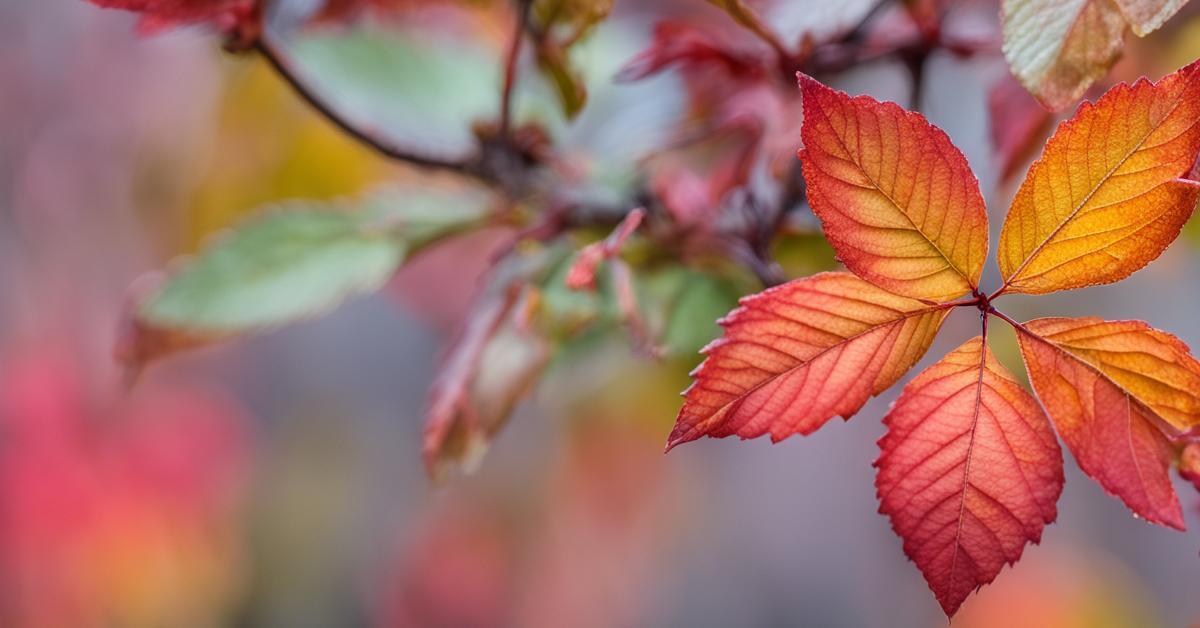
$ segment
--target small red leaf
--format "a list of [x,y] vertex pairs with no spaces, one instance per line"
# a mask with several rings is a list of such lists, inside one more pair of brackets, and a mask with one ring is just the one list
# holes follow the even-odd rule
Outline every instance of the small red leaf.
[[1035,400],[1016,382],[985,345],[981,337],[975,337],[910,381],[884,420],[889,432],[879,441],[882,453],[875,465],[880,469],[876,479],[881,512],[888,515],[897,534],[904,540],[904,552],[917,564],[947,615],[953,615],[966,597],[980,586],[991,582],[1006,563],[1016,563],[1027,542],[1039,542],[1044,526],[1056,519],[1056,504],[1063,485],[1062,455],[1049,424]]
[[234,43],[240,46],[249,46],[261,33],[261,0],[88,0],[94,4],[108,8],[122,9],[143,14],[137,28],[144,33],[152,33],[181,24],[194,23],[207,23],[220,31],[234,36]]
[[435,481],[443,480],[453,471],[470,472],[476,468],[496,432],[506,423],[515,404],[531,389],[550,357],[550,348],[545,340],[526,330],[515,320],[522,309],[522,284],[513,282],[485,292],[477,302],[449,351],[430,390],[423,442],[423,455],[428,474]]
[[626,215],[606,239],[588,245],[581,249],[569,270],[565,280],[567,287],[573,290],[596,290],[595,275],[600,263],[617,255],[624,243],[640,225],[645,215],[645,210],[637,207]]

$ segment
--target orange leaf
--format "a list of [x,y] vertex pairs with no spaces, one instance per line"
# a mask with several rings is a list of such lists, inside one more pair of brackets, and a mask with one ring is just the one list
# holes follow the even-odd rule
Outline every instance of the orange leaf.
[[849,419],[871,397],[891,386],[925,353],[949,309],[894,295],[848,273],[824,273],[796,280],[742,299],[741,305],[719,323],[726,329],[724,337],[705,347],[706,360],[695,372],[667,448],[705,436],[753,438],[769,433],[775,442],[794,434],[810,434],[837,414]]
[[1026,327],[1101,373],[1144,405],[1169,426],[1184,433],[1200,424],[1200,362],[1193,358],[1187,345],[1171,334],[1157,330],[1140,321],[1106,321],[1093,317],[1079,318],[1044,318],[1027,323]]
[[1006,563],[1016,563],[1027,542],[1039,542],[1044,525],[1053,522],[1063,483],[1062,455],[1049,423],[1034,399],[1019,385],[985,345],[982,337],[975,337],[911,380],[884,420],[889,432],[881,439],[876,484],[881,502],[880,511],[890,517],[894,530],[903,539],[905,553],[917,564],[947,615],[953,615],[970,592],[992,581]]
[[1074,117],[1060,126],[1018,190],[1001,233],[997,259],[1005,282],[1001,292],[1044,293],[1118,281],[1151,262],[1174,240],[1196,206],[1200,185],[1182,178],[1190,174],[1200,152],[1200,61],[1154,83],[1142,79],[1132,86],[1121,84],[1108,91],[1095,105],[1083,104]]
[[1196,378],[1200,369],[1180,340],[1135,321],[1108,322],[1093,318],[1043,318],[1019,325],[1017,336],[1033,388],[1082,470],[1111,494],[1121,499],[1134,513],[1154,523],[1184,529],[1181,507],[1168,474],[1174,452],[1159,423],[1196,422]]
[[840,258],[851,271],[881,287],[906,297],[943,301],[975,290],[987,253],[987,215],[978,184],[965,159],[947,136],[917,113],[905,111],[893,103],[881,103],[865,96],[852,98],[801,73],[799,77],[804,103],[803,148],[800,152],[809,201]]

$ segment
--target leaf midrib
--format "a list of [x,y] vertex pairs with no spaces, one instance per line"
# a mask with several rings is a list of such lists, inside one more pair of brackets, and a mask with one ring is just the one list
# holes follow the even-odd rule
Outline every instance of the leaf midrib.
[[900,323],[911,318],[949,309],[947,305],[935,305],[905,313],[901,316],[869,327],[855,334],[846,337],[820,350],[807,359],[803,360],[792,366],[769,377],[738,394],[704,418],[701,423],[708,423],[726,411],[732,406],[748,397],[765,386],[783,377],[789,376],[798,370],[807,366],[835,348],[848,344],[882,328]]
[[[881,195],[902,215],[913,231],[921,235],[946,262],[949,268],[953,269],[966,283],[969,289],[973,290],[977,288],[974,281],[968,276],[964,270],[959,268],[951,258],[927,235],[916,225],[903,207],[889,194],[882,189],[877,181],[870,175],[859,161],[856,153],[851,152],[842,137],[833,127],[833,122],[825,112],[824,107],[819,107],[819,111],[829,125],[838,144],[847,155],[853,157],[845,160],[854,165],[863,175],[866,180],[870,182],[873,188]],[[900,115],[907,117],[907,113],[901,110]]]
[[[1029,253],[1010,277],[1005,280],[997,295],[1007,289],[1020,274],[1069,223],[1074,220],[1079,213],[1092,199],[1096,194],[1129,159],[1140,150],[1149,137],[1161,127],[1164,121],[1170,118],[1185,100],[1182,95],[1177,98],[1169,111],[1149,130],[1138,141],[1095,185],[1063,221],[1039,244]],[[1187,93],[1186,88],[1181,94]]]

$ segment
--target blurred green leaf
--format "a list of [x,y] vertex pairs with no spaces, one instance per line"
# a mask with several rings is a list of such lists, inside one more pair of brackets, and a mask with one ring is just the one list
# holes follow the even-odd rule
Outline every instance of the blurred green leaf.
[[214,239],[138,302],[134,310],[132,338],[125,338],[124,357],[136,364],[182,348],[270,328],[321,315],[351,297],[377,290],[388,280],[407,256],[441,237],[482,224],[491,198],[480,190],[398,187],[381,191],[350,207],[310,202],[292,202],[265,211]]
[[652,321],[652,326],[662,329],[658,343],[672,356],[693,356],[704,346],[721,335],[721,331],[716,321],[735,307],[740,293],[734,283],[720,277],[673,265],[648,278],[642,283],[650,305],[646,309],[657,314],[660,320]]
[[154,325],[232,332],[281,324],[323,312],[350,295],[375,290],[392,274],[407,252],[406,243],[370,226],[359,213],[330,210],[299,202],[272,210],[223,235],[199,254],[138,309],[138,317]]

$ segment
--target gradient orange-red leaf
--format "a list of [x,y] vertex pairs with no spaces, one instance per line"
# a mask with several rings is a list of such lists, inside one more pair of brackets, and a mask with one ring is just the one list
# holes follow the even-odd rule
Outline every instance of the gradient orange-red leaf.
[[1049,424],[1034,398],[1021,387],[984,344],[982,337],[973,338],[910,381],[884,420],[889,430],[881,440],[876,483],[882,513],[889,515],[894,529],[903,540],[906,555],[917,564],[947,615],[953,615],[967,596],[980,586],[991,582],[1006,563],[1016,563],[1028,542],[1039,543],[1044,526],[1054,520],[1063,482],[1062,455]]
[[1189,347],[1175,336],[1155,329],[1140,321],[1107,321],[1093,317],[1078,318],[1042,318],[1026,324],[1027,328],[1098,371],[1145,406],[1176,432],[1184,433],[1200,425],[1200,363],[1191,355]]
[[775,442],[794,434],[810,434],[837,414],[849,419],[871,397],[891,386],[924,354],[949,310],[890,293],[848,273],[834,272],[796,280],[742,299],[740,306],[720,321],[726,334],[703,350],[708,357],[695,372],[667,448],[705,436],[753,438],[769,433]]
[[1073,118],[1063,123],[1048,142],[1041,158],[1032,166],[1015,197],[999,238],[998,261],[1005,282],[1003,291],[1037,294],[1119,281],[1154,260],[1175,239],[1200,199],[1200,184],[1188,180],[1200,152],[1200,61],[1154,83],[1142,79],[1132,86],[1121,84],[1108,91],[1095,105],[1083,104]]
[[799,78],[804,104],[801,158],[810,203],[839,257],[852,272],[885,289],[909,297],[941,301],[960,296],[976,288],[987,253],[987,215],[978,184],[961,152],[919,113],[906,111],[893,103],[882,103],[865,96],[850,97],[802,74]]
[[1105,322],[1098,319],[1044,318],[1018,326],[1018,341],[1033,387],[1059,433],[1083,471],[1142,518],[1161,525],[1184,529],[1183,515],[1169,475],[1174,450],[1160,425],[1177,422],[1192,408],[1197,390],[1175,388],[1195,376],[1195,363],[1179,340],[1136,321]]

